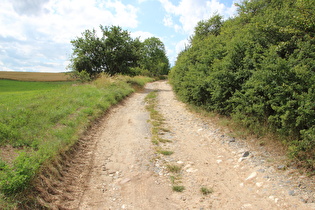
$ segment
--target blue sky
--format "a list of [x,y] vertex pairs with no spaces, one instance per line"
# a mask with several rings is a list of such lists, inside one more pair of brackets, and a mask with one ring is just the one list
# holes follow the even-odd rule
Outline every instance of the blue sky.
[[57,72],[63,72],[68,70],[66,68],[69,63],[69,59],[72,52],[72,48],[70,41],[81,35],[85,29],[98,29],[100,25],[106,26],[117,25],[130,32],[132,37],[139,37],[143,39],[154,36],[159,38],[165,44],[167,55],[172,65],[173,65],[179,52],[183,49],[189,37],[193,34],[194,28],[198,21],[210,18],[214,13],[218,13],[227,18],[236,14],[235,2],[240,2],[240,0],[1,0],[0,15],[0,71]]

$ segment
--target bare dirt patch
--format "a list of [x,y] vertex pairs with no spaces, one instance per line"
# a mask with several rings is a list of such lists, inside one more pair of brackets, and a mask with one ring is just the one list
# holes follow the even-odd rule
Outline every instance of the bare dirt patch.
[[[77,149],[69,159],[60,173],[58,180],[49,181],[50,191],[44,196],[40,196],[44,203],[54,209],[311,209],[315,209],[313,192],[308,187],[309,179],[299,174],[295,168],[283,168],[271,161],[272,154],[248,146],[245,141],[230,137],[225,131],[210,120],[200,118],[186,109],[184,104],[176,100],[170,86],[165,82],[155,82],[147,85],[144,92],[134,94],[123,103],[112,109],[106,116],[81,142]],[[148,122],[149,115],[145,108],[145,103],[144,99],[148,92],[158,90],[158,110],[164,117],[164,131],[159,133],[160,137],[168,141],[161,142],[158,147],[162,150],[175,152],[170,155],[164,155],[157,152],[156,147],[151,141],[151,128]],[[185,187],[179,191],[172,189],[174,184]]]

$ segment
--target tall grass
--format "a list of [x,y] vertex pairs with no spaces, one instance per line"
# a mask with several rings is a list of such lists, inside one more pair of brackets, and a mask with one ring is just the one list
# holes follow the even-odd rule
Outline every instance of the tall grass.
[[[59,85],[55,84],[54,88],[49,87],[44,85],[37,90],[5,92],[0,93],[0,189],[1,194],[0,199],[4,196],[11,197],[15,194],[21,192],[28,187],[30,182],[36,175],[41,168],[42,164],[74,145],[80,136],[89,126],[92,121],[99,117],[112,105],[117,103],[122,99],[134,91],[130,83],[139,80],[138,85],[143,85],[151,79],[143,77],[132,78],[128,77],[113,78],[107,77],[102,77],[92,83],[79,85]],[[13,161],[9,161],[1,152],[5,146],[13,147],[19,153]],[[2,202],[0,201],[0,210]]]

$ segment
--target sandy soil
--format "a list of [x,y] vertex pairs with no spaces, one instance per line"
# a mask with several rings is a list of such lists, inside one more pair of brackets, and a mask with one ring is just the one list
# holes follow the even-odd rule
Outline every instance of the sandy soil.
[[[271,155],[259,150],[248,146],[243,140],[231,138],[219,127],[209,120],[203,119],[188,111],[183,103],[176,100],[170,86],[165,81],[151,83],[147,85],[144,92],[134,94],[119,105],[112,109],[100,123],[82,141],[80,148],[69,163],[59,183],[55,185],[49,201],[51,208],[60,209],[153,209],[161,210],[168,209],[315,209],[313,192],[307,187],[306,177],[298,174],[296,169],[290,168],[282,170],[273,163],[267,162]],[[171,142],[161,144],[162,149],[170,150],[175,153],[167,157],[156,153],[155,147],[151,142],[151,126],[148,122],[149,115],[145,108],[144,99],[148,92],[153,90],[158,90],[158,109],[165,119],[165,126],[170,131],[161,133],[162,138],[171,140]],[[176,192],[172,190],[171,176],[165,165],[177,165],[181,167],[180,178],[181,183],[186,189],[182,192]],[[214,191],[205,196],[200,192],[201,186]]]

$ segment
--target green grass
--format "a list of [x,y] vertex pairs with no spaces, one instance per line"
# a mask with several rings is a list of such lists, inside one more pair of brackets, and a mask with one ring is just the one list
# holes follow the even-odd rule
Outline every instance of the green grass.
[[[102,115],[111,105],[115,104],[134,91],[131,84],[128,81],[136,79],[129,77],[123,77],[121,75],[119,79],[107,78],[102,78],[90,84],[74,85],[68,82],[61,83],[49,82],[21,82],[4,80],[0,80],[0,116],[0,210],[11,204],[6,204],[10,197],[22,192],[29,187],[30,183],[40,170],[41,167],[52,159],[70,148],[76,143],[82,133],[89,127],[90,123]],[[9,145],[19,151],[16,159],[8,162],[1,152],[3,146]],[[151,79],[145,78],[137,77],[136,81],[142,81],[139,85],[140,86]]]
[[49,90],[56,89],[56,87],[61,86],[68,85],[68,86],[74,83],[75,82],[34,82],[22,81],[8,80],[4,80],[0,79],[0,94],[7,93],[11,93],[9,94],[16,93],[20,94],[21,92],[32,91],[45,91]]
[[185,189],[185,187],[183,186],[177,185],[175,185],[172,187],[173,191],[179,192],[183,192]]
[[180,173],[181,169],[181,167],[176,165],[168,165],[166,166],[169,172],[176,173]]
[[157,153],[168,156],[173,154],[174,152],[173,151],[165,150],[157,149]]
[[213,193],[213,189],[211,188],[203,187],[202,186],[200,190],[203,195],[207,195]]

